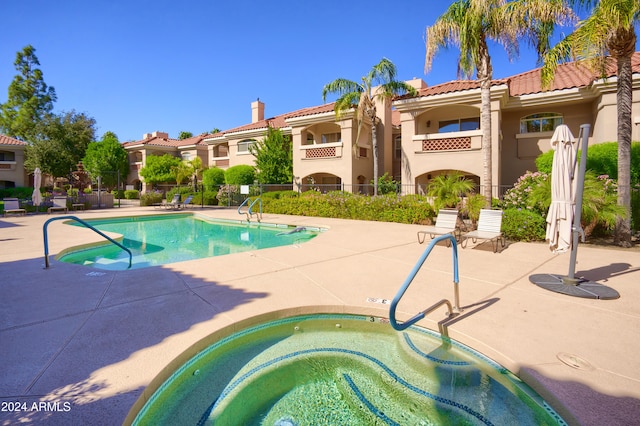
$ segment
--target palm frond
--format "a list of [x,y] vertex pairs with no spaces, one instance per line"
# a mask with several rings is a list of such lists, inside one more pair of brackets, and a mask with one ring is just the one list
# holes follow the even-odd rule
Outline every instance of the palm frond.
[[323,88],[322,93],[323,101],[326,102],[326,98],[327,94],[336,94],[340,97],[348,93],[353,92],[357,92],[362,91],[362,87],[357,83],[347,79],[339,78],[327,84]]
[[468,1],[461,1],[454,2],[434,23],[434,24],[426,29],[426,38],[425,42],[426,48],[425,66],[424,70],[427,74],[431,69],[434,57],[440,48],[454,47],[459,45],[460,35],[465,11],[468,7]]

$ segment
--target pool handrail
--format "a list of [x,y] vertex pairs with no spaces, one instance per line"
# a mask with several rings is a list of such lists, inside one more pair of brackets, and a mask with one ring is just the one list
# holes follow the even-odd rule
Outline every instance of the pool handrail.
[[[454,236],[450,234],[446,234],[435,237],[425,250],[390,304],[389,319],[391,325],[395,330],[400,331],[405,329],[422,319],[429,313],[440,306],[446,304],[450,315],[461,312],[459,305],[459,291],[458,286],[459,280],[458,265],[457,242]],[[408,320],[402,323],[398,323],[396,316],[396,309],[399,302],[417,274],[434,247],[436,243],[448,239],[452,242],[451,243],[453,262],[454,302],[453,308],[449,300],[445,299],[418,313]]]
[[49,260],[48,239],[47,228],[50,222],[57,220],[69,219],[74,220],[80,223],[84,226],[92,230],[105,238],[109,241],[118,246],[124,250],[129,254],[129,264],[128,268],[131,268],[132,264],[132,253],[129,249],[105,234],[85,221],[75,216],[71,215],[67,215],[63,216],[58,216],[50,219],[46,221],[43,225],[44,249],[45,264],[45,268],[49,268]]
[[[250,203],[251,200],[248,196],[240,205],[237,210],[239,215],[246,214],[247,218],[247,221],[250,221],[252,215],[256,214],[258,218],[258,221],[260,221],[262,217],[262,202],[261,197],[257,198]],[[255,214],[252,210],[253,206],[259,202],[260,212]],[[242,212],[240,209],[246,205],[248,210],[246,212]]]

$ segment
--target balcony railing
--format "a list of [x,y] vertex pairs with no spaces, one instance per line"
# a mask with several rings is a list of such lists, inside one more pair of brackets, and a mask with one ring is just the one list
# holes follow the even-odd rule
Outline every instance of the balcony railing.
[[343,145],[342,142],[335,142],[337,143],[316,144],[308,145],[304,145],[299,148],[303,151],[302,159],[315,159],[338,158],[342,157],[342,149]]
[[419,151],[426,152],[436,152],[457,151],[481,149],[481,134],[477,131],[465,131],[463,132],[440,133],[419,135],[413,136],[413,140],[420,143]]
[[218,167],[228,167],[229,165],[229,157],[215,157],[213,158],[212,159],[212,165]]

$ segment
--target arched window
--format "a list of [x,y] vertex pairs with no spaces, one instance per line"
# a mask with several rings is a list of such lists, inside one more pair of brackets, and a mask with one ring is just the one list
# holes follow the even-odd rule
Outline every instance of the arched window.
[[523,117],[520,121],[520,133],[530,133],[554,131],[556,127],[563,123],[563,115],[556,113],[536,113]]

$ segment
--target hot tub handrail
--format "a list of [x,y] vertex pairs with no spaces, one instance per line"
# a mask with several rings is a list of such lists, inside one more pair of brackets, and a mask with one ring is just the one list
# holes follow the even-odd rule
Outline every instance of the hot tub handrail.
[[[459,281],[458,266],[457,241],[453,235],[449,234],[445,234],[434,238],[425,250],[392,301],[390,307],[389,317],[390,323],[394,329],[400,331],[405,329],[425,317],[426,314],[432,311],[439,306],[446,304],[449,310],[449,314],[456,312],[460,312],[459,303],[459,294],[458,285]],[[444,299],[432,306],[422,311],[403,323],[398,323],[396,319],[396,309],[400,300],[436,244],[440,241],[450,239],[452,248],[453,266],[454,298],[454,306],[452,307],[450,302]]]
[[75,216],[69,215],[59,216],[50,219],[45,222],[43,226],[44,248],[45,268],[49,268],[49,260],[48,239],[47,228],[50,222],[57,220],[69,219],[74,220],[80,223],[84,226],[92,230],[124,250],[129,254],[129,269],[132,265],[132,253],[129,249],[105,234],[99,230],[88,223]]

